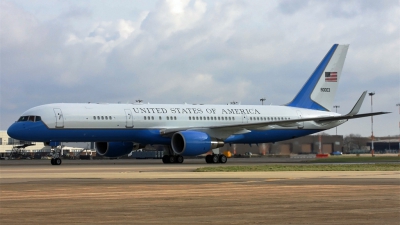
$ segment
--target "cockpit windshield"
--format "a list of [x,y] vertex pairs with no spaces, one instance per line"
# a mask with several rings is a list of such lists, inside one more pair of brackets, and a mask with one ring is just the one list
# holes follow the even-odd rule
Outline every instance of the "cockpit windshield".
[[18,121],[19,122],[25,121],[29,121],[34,122],[41,121],[41,117],[39,116],[21,116]]

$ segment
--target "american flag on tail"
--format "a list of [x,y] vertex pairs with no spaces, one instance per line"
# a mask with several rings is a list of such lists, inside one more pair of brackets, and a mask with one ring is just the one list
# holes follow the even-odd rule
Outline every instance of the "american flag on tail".
[[337,82],[337,72],[325,72],[325,81],[328,82]]

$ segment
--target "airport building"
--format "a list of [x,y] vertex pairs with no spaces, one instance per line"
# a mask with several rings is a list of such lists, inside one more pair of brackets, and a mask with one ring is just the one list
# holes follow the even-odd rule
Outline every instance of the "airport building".
[[238,155],[240,154],[242,155],[251,152],[252,154],[269,155],[279,155],[302,154],[329,154],[335,151],[343,151],[343,136],[339,135],[327,136],[321,136],[321,142],[319,135],[311,135],[307,136],[283,141],[274,143],[252,144],[237,144],[227,145],[219,149],[224,151],[229,150],[234,154]]
[[[371,139],[368,137],[362,137],[356,136],[352,137],[339,135],[311,135],[302,137],[274,143],[246,144],[227,144],[223,147],[219,148],[220,152],[229,150],[233,155],[243,155],[249,153],[263,155],[279,155],[302,154],[329,154],[336,151],[350,154],[365,153],[369,153],[371,149]],[[27,142],[13,139],[8,136],[6,131],[0,131],[0,157],[8,156],[13,152],[44,153],[42,155],[50,154],[51,150],[50,146],[46,146],[41,142]],[[374,147],[375,153],[399,153],[399,139],[392,138],[377,138],[374,142]],[[62,146],[63,151],[63,155],[74,156],[81,154],[86,149],[93,149],[90,153],[94,157],[93,144],[87,143],[87,148],[77,147],[72,147]],[[86,151],[84,154],[88,154]]]
[[[0,157],[10,157],[11,155],[16,156],[13,158],[24,157],[28,157],[26,156],[32,157],[33,155],[37,155],[41,157],[49,155],[51,152],[51,146],[45,146],[43,142],[30,142],[17,140],[9,137],[6,131],[0,131]],[[74,155],[80,154],[85,148],[76,147],[62,146],[63,154]]]

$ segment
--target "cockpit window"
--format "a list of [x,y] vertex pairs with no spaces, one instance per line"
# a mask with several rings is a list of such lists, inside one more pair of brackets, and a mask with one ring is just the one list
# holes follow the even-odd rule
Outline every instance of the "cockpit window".
[[41,117],[39,116],[21,116],[18,121],[18,122],[27,121],[35,122],[36,121],[41,121]]
[[27,121],[28,120],[28,116],[21,116],[18,121],[18,122],[21,121]]

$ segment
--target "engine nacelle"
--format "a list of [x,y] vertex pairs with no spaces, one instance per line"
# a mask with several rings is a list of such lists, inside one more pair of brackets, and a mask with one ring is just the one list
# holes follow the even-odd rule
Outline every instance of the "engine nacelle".
[[212,149],[224,146],[224,142],[220,140],[211,137],[207,134],[203,132],[195,131],[182,131],[175,133],[172,137],[171,142],[171,146],[174,152],[177,154],[185,156],[194,156],[206,153]]
[[136,150],[140,148],[145,146],[143,145],[131,142],[95,142],[95,148],[98,155],[109,157],[119,157],[128,154],[133,150]]

